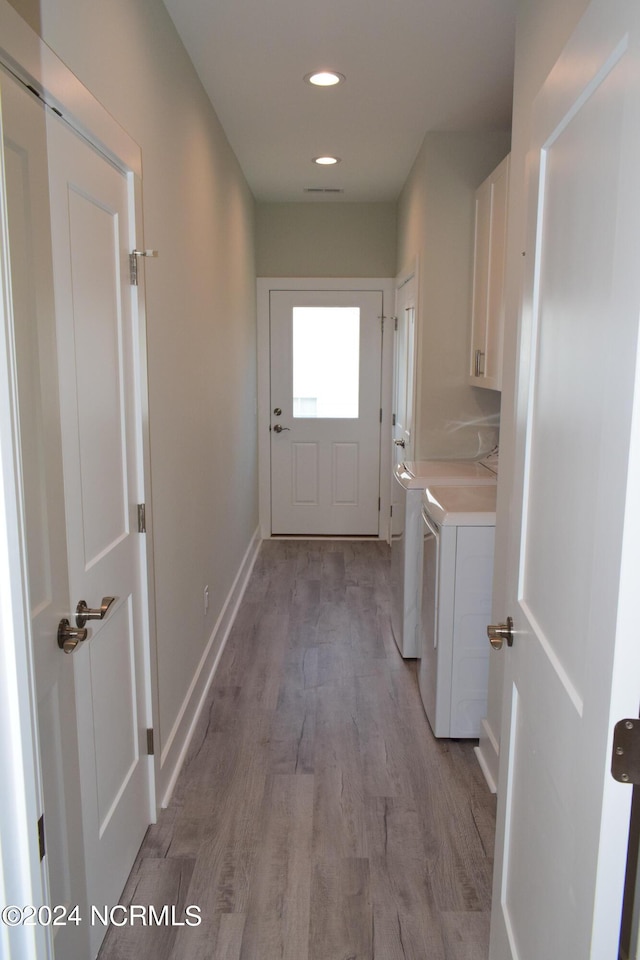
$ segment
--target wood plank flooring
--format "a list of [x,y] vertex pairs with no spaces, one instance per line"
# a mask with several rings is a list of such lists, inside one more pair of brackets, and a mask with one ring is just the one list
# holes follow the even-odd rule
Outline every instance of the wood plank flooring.
[[186,905],[198,905],[203,920],[199,927],[110,927],[99,960],[487,960],[495,807],[473,754],[473,742],[435,741],[424,715],[417,686],[415,663],[400,659],[389,626],[389,552],[386,544],[371,541],[282,541],[264,542],[171,804],[148,833],[121,899],[122,904],[176,904],[179,920]]

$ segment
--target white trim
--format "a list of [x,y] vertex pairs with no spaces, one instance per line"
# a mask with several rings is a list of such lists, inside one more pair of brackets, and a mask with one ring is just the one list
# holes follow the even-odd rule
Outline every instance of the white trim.
[[140,148],[137,144],[20,16],[7,0],[0,0],[0,61],[20,79],[45,95],[47,103],[56,107],[70,125],[122,169],[134,173],[137,177],[142,177],[142,161]]
[[[382,314],[388,319],[394,311],[395,283],[394,278],[314,278],[262,277],[257,279],[257,348],[258,370],[258,443],[259,469],[259,519],[262,539],[271,539],[271,488],[270,465],[270,366],[269,343],[269,304],[270,292],[274,290],[283,291],[381,291],[383,300]],[[391,428],[393,341],[392,324],[386,322],[383,331],[382,357],[381,400],[383,420],[380,436],[380,505],[378,535],[380,539],[386,539],[390,506],[390,487],[388,466],[391,462]]]
[[159,794],[162,798],[161,805],[167,807],[185,758],[208,693],[235,619],[261,545],[260,533],[257,528],[248,546],[231,588],[194,676],[173,728],[170,733],[161,755],[160,768]]
[[491,793],[496,795],[499,769],[499,744],[487,720],[483,719],[481,723],[481,729],[479,741],[479,745],[473,749],[487,784]]

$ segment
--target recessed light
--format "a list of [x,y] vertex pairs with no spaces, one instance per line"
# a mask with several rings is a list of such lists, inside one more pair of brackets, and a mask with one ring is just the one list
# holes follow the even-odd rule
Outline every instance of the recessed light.
[[319,71],[305,75],[304,80],[312,85],[324,87],[333,86],[344,82],[346,78],[343,74],[333,71]]
[[334,165],[340,162],[340,158],[333,156],[319,156],[321,157],[312,158],[313,162],[320,165]]

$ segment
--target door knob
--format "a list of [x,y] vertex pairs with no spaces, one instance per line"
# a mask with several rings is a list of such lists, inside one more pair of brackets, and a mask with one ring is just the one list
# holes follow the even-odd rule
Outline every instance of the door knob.
[[279,433],[289,430],[291,429],[287,427],[283,427],[281,424],[277,423],[273,428],[274,432]]
[[82,629],[76,629],[71,626],[68,619],[63,619],[59,622],[57,637],[59,648],[68,654],[72,653],[76,648],[79,642],[84,641],[87,637],[88,632],[86,628]]
[[115,597],[103,597],[100,608],[91,610],[83,599],[79,602],[76,609],[76,624],[78,628],[83,628],[87,620],[103,620],[108,610],[115,600]]
[[489,625],[487,628],[487,634],[490,642],[493,649],[498,650],[502,649],[503,644],[505,640],[510,648],[513,644],[513,620],[509,615],[505,623],[501,623],[497,625]]
[[405,440],[401,438],[402,439],[394,439],[394,444],[403,448],[405,447]]

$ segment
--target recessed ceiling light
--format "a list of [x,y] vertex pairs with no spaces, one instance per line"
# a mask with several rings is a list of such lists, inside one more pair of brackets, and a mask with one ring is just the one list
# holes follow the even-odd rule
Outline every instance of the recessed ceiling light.
[[340,162],[340,158],[333,156],[319,156],[321,157],[312,158],[313,162],[320,165],[332,165],[336,164]]
[[345,75],[333,71],[320,71],[305,75],[304,80],[313,85],[325,87],[336,85],[345,81]]

